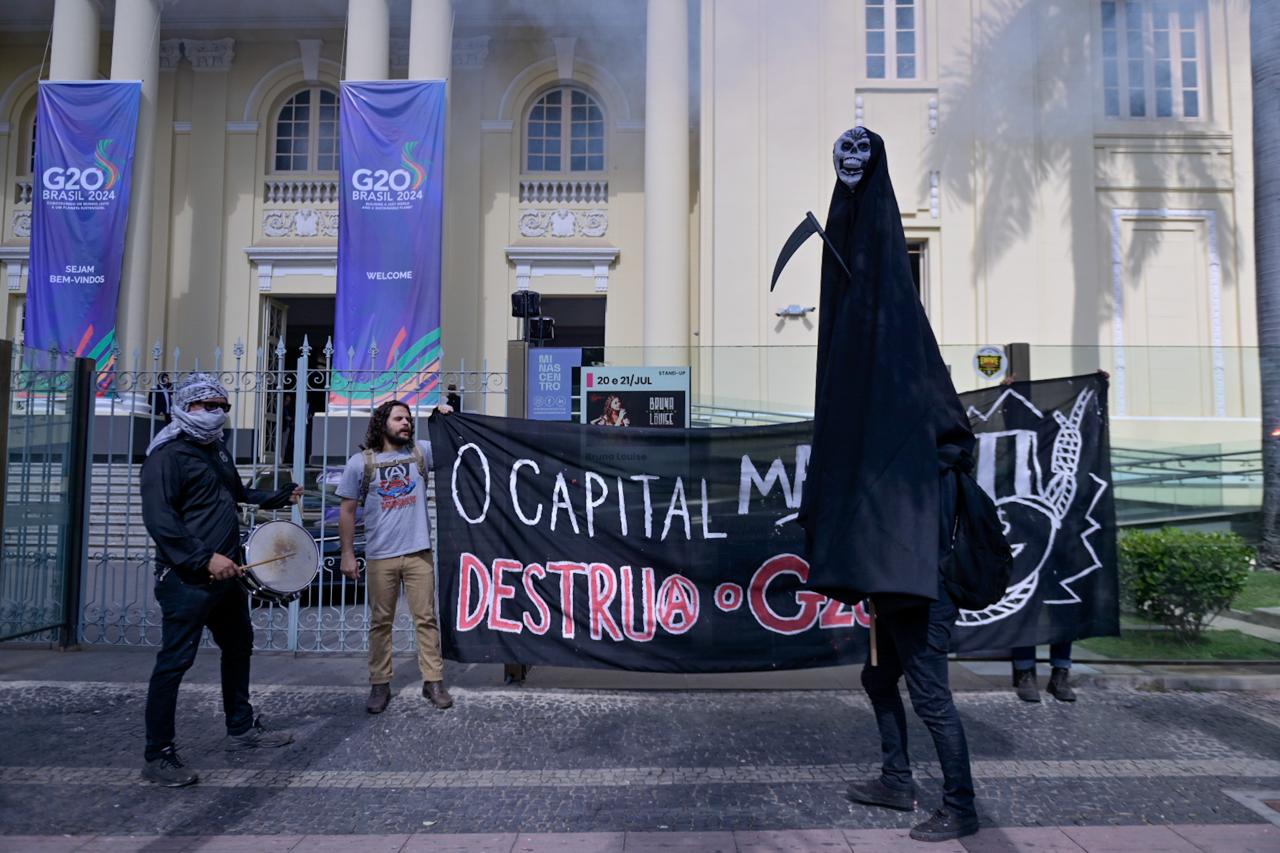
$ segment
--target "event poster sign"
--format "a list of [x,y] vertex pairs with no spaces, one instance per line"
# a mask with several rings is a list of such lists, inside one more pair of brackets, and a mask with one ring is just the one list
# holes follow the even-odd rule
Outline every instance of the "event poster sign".
[[371,406],[395,397],[414,405],[439,395],[439,372],[442,355],[440,295],[442,242],[444,137],[446,106],[444,81],[383,81],[341,83],[339,228],[332,403]]
[[605,426],[687,428],[690,423],[690,369],[686,367],[631,368],[626,367],[589,367],[582,370],[579,420],[583,423]]
[[[439,523],[437,549],[444,653],[453,660],[604,667],[633,670],[703,672],[798,668],[863,662],[869,621],[862,605],[850,607],[808,590],[802,531],[794,522],[803,491],[812,424],[697,430],[611,430],[468,415],[431,418]],[[977,477],[997,501],[1015,552],[1015,571],[1003,600],[982,611],[961,611],[952,646],[957,651],[993,650],[1118,632],[1114,512],[1111,496],[1104,379],[1096,375],[1015,385],[962,395],[979,436]]]
[[527,417],[532,420],[569,421],[573,419],[572,396],[572,370],[581,366],[582,348],[530,348],[528,355],[527,387],[528,391]]
[[112,370],[116,343],[116,318],[124,252],[141,89],[139,81],[40,82],[37,97],[35,171],[29,281],[25,331],[26,347],[37,352],[55,350],[95,360],[100,375]]

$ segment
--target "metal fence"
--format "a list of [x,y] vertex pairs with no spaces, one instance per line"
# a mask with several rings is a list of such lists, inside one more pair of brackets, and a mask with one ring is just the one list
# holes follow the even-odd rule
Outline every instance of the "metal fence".
[[[147,445],[164,425],[172,391],[192,372],[212,372],[228,390],[232,411],[226,442],[247,485],[272,491],[293,480],[306,490],[300,506],[272,513],[243,506],[242,529],[246,534],[258,523],[284,517],[304,526],[320,544],[323,564],[315,583],[287,607],[254,600],[252,610],[256,648],[322,652],[367,650],[368,611],[362,582],[351,582],[340,573],[337,485],[343,466],[362,441],[371,409],[388,398],[409,397],[421,437],[434,402],[448,398],[467,412],[504,409],[507,374],[483,369],[408,373],[380,366],[376,348],[360,357],[350,350],[337,359],[331,342],[315,353],[307,340],[291,352],[282,342],[272,350],[250,354],[237,345],[228,358],[216,351],[210,360],[186,362],[180,350],[166,355],[156,346],[146,366],[137,352],[125,368],[102,376],[94,421],[87,559],[83,593],[82,630],[85,643],[155,646],[160,643],[161,617],[153,595],[154,549],[142,521],[139,476]],[[393,630],[393,647],[401,652],[413,647],[413,630],[407,607],[401,604]],[[434,488],[428,488],[429,511],[434,522]],[[364,536],[357,531],[357,553]]]
[[0,508],[0,530],[4,531],[0,564],[0,640],[23,638],[56,641],[64,647],[77,641],[79,588],[83,563],[86,497],[86,456],[88,412],[93,400],[93,363],[85,359],[75,359],[29,353],[0,340],[0,363],[11,368],[0,372],[0,460],[4,474],[4,493]]

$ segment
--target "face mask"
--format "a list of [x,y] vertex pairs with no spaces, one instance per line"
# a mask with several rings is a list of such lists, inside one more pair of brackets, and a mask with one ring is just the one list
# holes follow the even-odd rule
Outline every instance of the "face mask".
[[174,416],[182,430],[197,440],[203,442],[210,442],[221,438],[228,419],[227,413],[221,410],[210,411],[198,408],[190,411],[175,411]]

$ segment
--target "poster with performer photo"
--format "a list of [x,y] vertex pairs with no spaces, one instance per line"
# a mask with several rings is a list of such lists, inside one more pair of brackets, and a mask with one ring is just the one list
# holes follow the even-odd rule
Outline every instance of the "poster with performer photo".
[[[864,605],[847,606],[807,588],[803,530],[794,522],[803,496],[813,423],[741,428],[646,430],[603,430],[582,425],[451,414],[430,419],[438,513],[437,559],[444,655],[454,660],[621,668],[642,671],[712,672],[780,669],[861,663],[866,655],[869,623]],[[953,637],[953,651],[995,650],[1118,632],[1115,522],[1111,492],[1105,378],[1094,375],[1003,386],[961,395],[978,438],[976,478],[996,502],[1015,556],[1014,574],[1002,600],[982,611],[961,611]]]
[[685,428],[689,427],[690,371],[688,367],[633,368],[614,367],[589,367],[582,370],[579,422],[600,426],[631,427]]

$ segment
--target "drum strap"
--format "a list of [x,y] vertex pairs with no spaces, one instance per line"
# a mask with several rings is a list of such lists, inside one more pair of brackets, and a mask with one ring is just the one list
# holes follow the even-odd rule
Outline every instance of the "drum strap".
[[[397,460],[379,463],[375,461],[374,451],[366,449],[361,452],[364,464],[364,471],[358,501],[358,506],[363,506],[373,479],[375,471],[402,464]],[[416,442],[412,446],[412,459],[419,471],[425,488],[428,476],[425,456]]]

